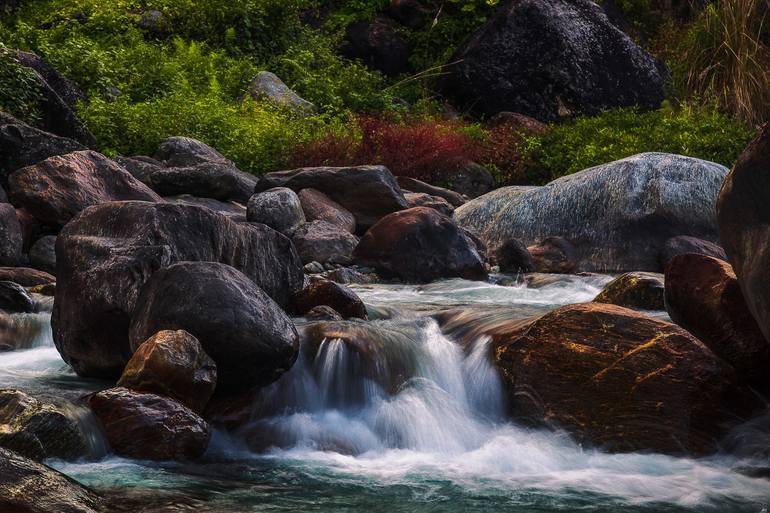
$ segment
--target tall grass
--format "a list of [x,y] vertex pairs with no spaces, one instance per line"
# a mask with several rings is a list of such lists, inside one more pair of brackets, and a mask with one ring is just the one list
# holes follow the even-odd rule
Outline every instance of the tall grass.
[[750,125],[757,125],[770,119],[770,49],[768,45],[770,0],[717,0],[706,8],[693,25],[683,43],[682,59],[685,69],[685,88],[688,95],[715,100],[720,107]]

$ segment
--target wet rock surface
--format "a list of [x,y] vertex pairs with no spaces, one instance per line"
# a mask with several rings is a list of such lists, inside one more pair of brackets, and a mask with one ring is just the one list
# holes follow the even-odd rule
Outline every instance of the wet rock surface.
[[605,286],[598,296],[594,300],[594,302],[612,304],[633,309],[655,311],[665,310],[664,291],[664,275],[657,273],[631,272],[619,276]]
[[361,299],[351,290],[343,285],[327,280],[317,279],[312,281],[307,287],[298,293],[295,301],[298,311],[304,314],[319,306],[326,306],[331,308],[346,319],[351,318],[368,319],[366,307]]

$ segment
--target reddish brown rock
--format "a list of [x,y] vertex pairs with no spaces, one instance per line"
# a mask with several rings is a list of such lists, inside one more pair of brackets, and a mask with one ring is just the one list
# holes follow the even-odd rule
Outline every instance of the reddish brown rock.
[[767,340],[770,341],[770,251],[768,243],[770,236],[770,124],[766,124],[740,156],[735,166],[726,177],[717,202],[718,223],[721,242],[733,267],[748,307]]
[[298,195],[307,222],[317,221],[325,221],[351,233],[355,233],[356,227],[356,220],[352,213],[320,191],[308,188],[300,191]]
[[325,306],[330,307],[341,315],[344,319],[354,318],[368,319],[366,307],[361,299],[351,290],[347,287],[329,280],[314,280],[306,288],[299,292],[296,298],[295,303],[300,313],[304,314],[319,306]]
[[201,456],[206,450],[210,436],[209,426],[205,421],[190,409],[170,399],[158,395],[137,392],[124,388],[113,388],[92,395],[89,400],[90,407],[101,423],[111,448],[116,454],[130,458],[156,460],[190,460]]
[[19,284],[25,287],[32,287],[40,285],[47,285],[56,281],[55,277],[45,272],[29,268],[21,267],[0,267],[0,281],[11,281]]
[[673,321],[697,337],[717,355],[735,367],[739,377],[754,382],[767,381],[770,376],[770,348],[747,306],[732,268],[727,262],[707,256],[695,254],[684,254],[672,258],[666,269],[666,286],[665,290],[666,308]]
[[532,258],[536,272],[545,273],[555,273],[568,274],[576,271],[578,263],[576,249],[571,243],[562,237],[548,237],[538,244],[530,246],[527,248]]
[[153,393],[169,397],[200,413],[206,406],[216,387],[217,372],[215,363],[205,352],[196,338],[184,330],[173,331],[165,330],[157,333],[139,346],[127,364],[117,385],[137,391]]
[[376,268],[383,276],[394,277],[411,282],[428,282],[442,278],[458,277],[472,280],[485,279],[486,274],[484,262],[471,238],[449,218],[427,207],[417,207],[385,216],[363,236],[354,253],[354,257],[362,264]]
[[494,338],[497,348],[495,358],[507,387],[511,411],[515,420],[536,425],[553,425],[565,429],[579,440],[616,452],[637,451],[697,454],[713,452],[726,427],[725,421],[751,414],[755,406],[751,395],[737,385],[734,371],[699,341],[679,327],[618,306],[592,303],[562,307],[535,320],[523,331],[514,331],[512,335],[499,335]]
[[44,224],[61,227],[76,215],[89,206],[116,200],[138,200],[156,202],[163,201],[159,196],[114,162],[98,153],[91,151],[80,151],[65,155],[52,157],[12,173],[9,177],[8,195],[14,205],[25,209],[36,219]]

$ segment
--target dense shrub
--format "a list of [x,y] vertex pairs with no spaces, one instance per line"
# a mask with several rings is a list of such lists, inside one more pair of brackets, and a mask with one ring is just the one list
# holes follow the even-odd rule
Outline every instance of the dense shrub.
[[572,173],[583,169],[643,152],[655,151],[681,154],[713,161],[731,167],[739,154],[751,138],[751,132],[733,120],[713,109],[685,107],[677,111],[667,108],[650,112],[639,112],[633,109],[616,109],[595,117],[583,117],[562,125],[554,125],[543,135],[529,141],[530,163],[527,167],[544,177],[556,177]]
[[34,71],[21,65],[15,55],[0,44],[0,110],[11,114],[32,124],[39,119],[39,102],[42,97],[42,92]]

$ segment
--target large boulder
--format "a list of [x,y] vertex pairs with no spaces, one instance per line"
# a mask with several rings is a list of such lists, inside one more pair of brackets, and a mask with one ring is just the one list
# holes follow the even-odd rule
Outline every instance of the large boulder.
[[246,214],[247,210],[246,206],[236,202],[230,201],[222,201],[209,198],[202,198],[185,194],[176,196],[164,197],[165,201],[177,204],[197,206],[203,207],[222,214],[237,222],[246,222]]
[[247,221],[252,222],[262,223],[290,237],[298,229],[305,224],[305,216],[299,198],[295,192],[288,188],[278,187],[254,195],[248,200],[247,211]]
[[7,312],[28,313],[36,311],[36,304],[25,288],[18,284],[10,281],[0,281],[0,309]]
[[664,276],[658,273],[640,272],[629,272],[621,275],[614,279],[606,285],[594,300],[595,302],[612,304],[628,308],[641,310],[660,311],[665,309],[664,298]]
[[516,238],[528,245],[535,244],[548,237],[559,236],[566,238],[577,248],[578,270],[613,272],[636,271],[660,271],[659,252],[667,240],[678,235],[689,235],[712,241],[718,240],[715,205],[719,189],[727,171],[723,166],[702,160],[670,154],[644,153],[560,178],[543,187],[504,187],[457,208],[454,217],[459,225],[476,232],[491,248],[510,238]]
[[484,279],[486,275],[484,262],[471,238],[449,218],[432,209],[424,207],[418,207],[391,214],[383,218],[364,235],[355,250],[354,257],[362,264],[376,268],[383,276],[394,277],[411,282],[429,282],[439,278],[459,277],[469,279]]
[[150,157],[142,156],[125,157],[121,156],[112,158],[115,162],[129,172],[135,178],[146,185],[151,186],[150,178],[154,172],[166,167],[163,163]]
[[351,233],[355,233],[356,229],[356,220],[352,213],[330,198],[326,194],[314,189],[308,188],[299,191],[298,196],[307,222],[318,221],[325,221]]
[[0,511],[11,513],[98,513],[104,511],[102,499],[93,491],[81,485],[74,480],[44,465],[28,459],[12,451],[0,448]]
[[300,115],[314,115],[317,111],[316,105],[302,98],[291,89],[277,76],[273,73],[266,71],[261,71],[255,77],[249,87],[249,94],[254,100],[261,101],[267,101],[277,106],[291,110]]
[[54,458],[72,460],[88,455],[89,449],[85,433],[81,430],[77,420],[64,408],[51,403],[40,401],[18,390],[4,389],[0,391],[0,446],[17,452],[35,460]]
[[186,194],[206,198],[211,198],[224,201],[237,201],[245,203],[252,194],[257,181],[254,176],[239,171],[232,163],[215,161],[217,162],[205,162],[185,167],[168,167],[156,169],[149,175],[148,179],[151,189],[164,196],[170,196]]
[[0,203],[0,265],[7,265],[12,266],[17,265],[21,262],[23,249],[23,238],[22,227],[18,218],[16,209],[9,203]]
[[740,377],[749,381],[770,383],[770,347],[746,304],[737,279],[729,263],[712,257],[695,254],[683,254],[673,258],[666,268],[665,306],[672,320],[697,337],[717,355],[736,368]]
[[[233,222],[225,216],[201,207],[145,202],[113,202],[89,208],[67,225],[57,239],[57,286],[52,319],[54,341],[63,358],[81,375],[116,378],[120,375],[132,352],[128,340],[128,329],[140,290],[155,271],[181,261],[221,262],[242,271],[281,306],[288,306],[293,295],[305,285],[301,262],[290,240],[264,225]],[[156,332],[154,331],[136,342],[141,343]]]
[[116,386],[152,393],[169,397],[183,404],[198,413],[202,412],[215,390],[217,378],[216,364],[204,351],[199,341],[192,335],[182,330],[164,330],[157,333],[138,346],[125,368]]
[[676,236],[667,240],[662,247],[660,254],[660,264],[664,270],[670,260],[681,254],[692,253],[709,256],[722,260],[727,260],[727,256],[723,248],[716,243],[689,236]]
[[375,224],[379,219],[391,213],[408,208],[408,204],[397,182],[388,169],[382,166],[358,166],[360,167],[337,168],[325,167],[307,168],[269,173],[260,178],[256,188],[257,193],[276,187],[287,187],[297,192],[307,188],[319,190],[351,212],[355,217],[359,231],[364,231]]
[[381,17],[377,17],[372,20],[363,20],[357,21],[348,26],[346,30],[346,42],[342,48],[343,54],[352,59],[360,59],[370,67],[378,70],[389,76],[393,76],[408,71],[410,50],[408,44],[404,38],[396,29],[390,21]]
[[184,330],[196,337],[207,354],[217,363],[217,390],[224,393],[241,392],[247,389],[271,383],[292,366],[297,355],[298,345],[297,333],[293,323],[278,305],[247,276],[234,268],[224,264],[208,262],[182,262],[157,271],[142,289],[131,318],[130,335],[131,349],[136,350],[149,337],[161,330]]
[[665,71],[662,65],[610,22],[599,5],[589,0],[519,0],[503,5],[449,60],[453,65],[446,67],[446,76],[439,80],[438,89],[460,109],[484,116],[491,116],[502,111],[513,111],[533,117],[541,121],[554,121],[567,116],[598,113],[611,107],[636,106],[650,109],[657,108],[664,98]]
[[326,279],[318,279],[310,282],[308,286],[298,293],[295,302],[299,313],[306,314],[317,307],[324,306],[329,307],[346,319],[353,318],[368,319],[367,309],[362,300],[348,287]]
[[690,334],[677,326],[613,305],[587,303],[560,308],[508,333],[494,336],[496,363],[502,374],[507,389],[511,412],[515,420],[536,425],[553,425],[565,429],[579,440],[612,451],[652,451],[666,453],[704,454],[715,450],[717,441],[725,432],[727,420],[744,417],[752,413],[755,406],[751,394],[736,386],[735,371]]
[[9,174],[21,168],[41,161],[53,156],[62,155],[86,149],[84,145],[74,140],[52,134],[32,127],[0,111],[0,185],[6,185]]
[[190,167],[205,163],[233,164],[215,149],[208,145],[200,141],[186,137],[171,137],[164,140],[160,145],[154,156],[154,160],[163,164],[168,167]]
[[210,430],[207,422],[188,408],[168,398],[153,394],[136,392],[125,388],[112,388],[92,395],[89,399],[89,404],[93,412],[100,422],[111,448],[116,454],[130,458],[154,460],[190,460],[200,457],[206,450],[210,437]]
[[87,207],[105,202],[126,200],[163,201],[160,197],[111,160],[93,151],[82,151],[54,157],[18,170],[9,176],[8,193],[12,203],[18,207],[22,207],[41,223],[61,228],[72,218]]
[[321,263],[348,264],[352,262],[352,255],[359,241],[356,236],[336,225],[323,221],[314,221],[304,225],[295,232],[292,239],[303,263],[317,262]]
[[96,140],[76,115],[77,102],[85,100],[85,95],[71,82],[59,73],[48,63],[36,54],[19,51],[16,55],[20,63],[33,71],[42,94],[37,106],[41,116],[37,125],[42,129],[60,136],[70,138],[92,148],[96,146]]
[[44,285],[48,285],[53,283],[57,280],[53,275],[39,270],[22,267],[0,267],[0,281],[11,281],[25,287],[34,287]]
[[767,243],[770,238],[770,174],[770,124],[766,124],[760,132],[739,157],[735,166],[725,180],[717,203],[719,230],[722,244],[733,267],[748,307],[766,338],[770,342],[770,275],[767,271],[770,267],[770,248]]

